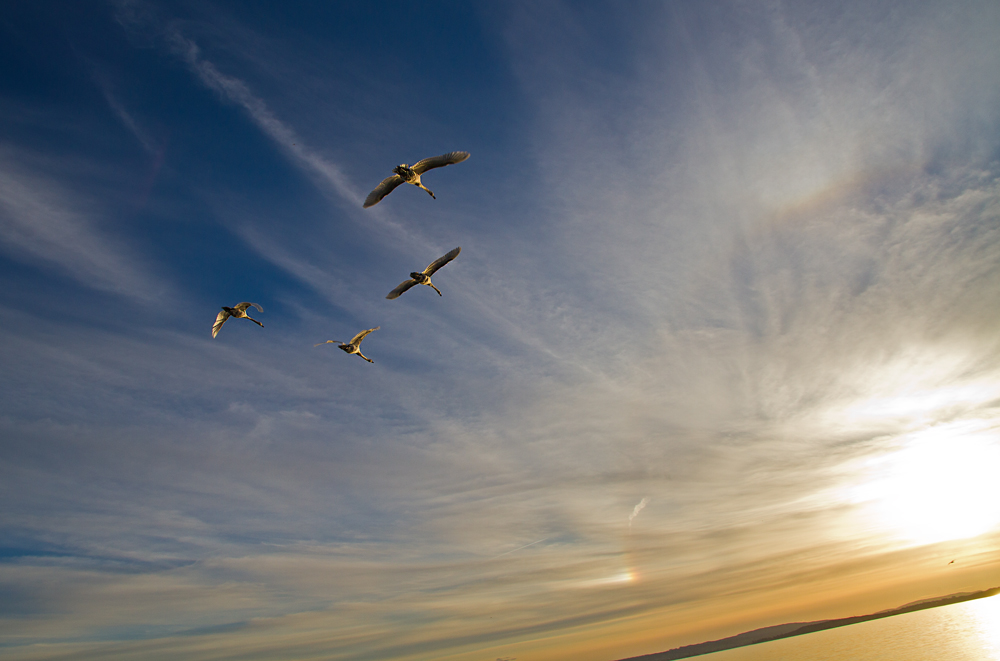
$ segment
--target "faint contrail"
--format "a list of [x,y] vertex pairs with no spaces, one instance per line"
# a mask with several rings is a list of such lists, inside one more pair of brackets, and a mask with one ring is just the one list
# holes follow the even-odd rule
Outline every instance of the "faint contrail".
[[631,513],[628,518],[629,524],[630,528],[633,520],[639,513],[651,500],[647,497],[643,497],[641,501],[636,505]]
[[362,196],[353,187],[339,168],[304,146],[302,141],[292,129],[277,118],[262,100],[254,95],[243,81],[223,74],[210,62],[201,58],[199,50],[195,43],[176,32],[170,36],[175,49],[205,85],[219,92],[231,101],[243,107],[257,126],[286,153],[291,155],[296,162],[325,182],[343,199],[353,206],[361,206]]
[[495,559],[503,556],[523,549],[546,540],[550,538],[544,538],[523,546],[504,553],[497,555],[489,559]]

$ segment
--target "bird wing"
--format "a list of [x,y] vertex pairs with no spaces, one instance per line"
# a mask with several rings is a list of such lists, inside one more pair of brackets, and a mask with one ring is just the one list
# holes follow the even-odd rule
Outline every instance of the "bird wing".
[[394,174],[381,182],[367,197],[362,208],[368,208],[376,204],[404,181],[399,175]]
[[438,270],[456,257],[461,252],[461,247],[457,247],[430,264],[423,272],[426,275],[431,276]]
[[369,329],[360,332],[351,340],[350,344],[358,345],[367,335],[376,330],[381,326]]
[[413,171],[419,175],[431,169],[461,162],[469,158],[470,153],[462,151],[455,151],[439,156],[426,158],[418,162],[412,166]]
[[242,312],[245,312],[248,308],[252,306],[256,308],[259,312],[263,312],[262,308],[259,304],[248,302],[241,302],[232,309]]
[[416,280],[410,279],[401,283],[385,297],[388,299],[394,299],[398,297],[409,289],[417,284]]
[[222,327],[230,315],[227,311],[223,310],[218,313],[218,314],[212,330],[212,337],[215,338]]

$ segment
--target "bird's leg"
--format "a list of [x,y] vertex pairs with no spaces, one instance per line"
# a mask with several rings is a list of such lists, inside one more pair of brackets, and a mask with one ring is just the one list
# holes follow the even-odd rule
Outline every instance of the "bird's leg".
[[442,294],[434,284],[430,282],[426,283],[433,288],[439,295],[440,296],[442,296]]

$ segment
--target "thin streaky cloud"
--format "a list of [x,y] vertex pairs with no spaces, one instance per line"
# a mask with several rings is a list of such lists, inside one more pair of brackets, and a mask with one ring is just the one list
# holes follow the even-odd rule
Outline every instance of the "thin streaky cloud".
[[300,137],[289,127],[275,116],[262,99],[255,96],[243,81],[223,74],[210,62],[201,58],[197,45],[175,32],[170,38],[177,51],[206,86],[220,93],[226,98],[244,108],[256,125],[299,165],[321,179],[343,200],[353,206],[361,206],[363,197],[346,178],[338,166],[334,165],[304,146]]
[[[328,195],[332,192],[336,199],[345,203],[349,209],[360,211],[364,196],[351,183],[338,165],[330,162],[310,149],[296,132],[284,122],[277,118],[264,101],[255,95],[244,81],[224,74],[211,62],[201,57],[197,44],[175,31],[168,36],[173,48],[188,65],[202,83],[243,108],[258,127],[301,169],[315,181],[319,180],[321,190]],[[369,210],[364,216],[377,222],[370,228],[377,228],[383,239],[405,247],[408,252],[421,253],[438,247],[410,228],[390,218],[381,210]]]
[[41,261],[56,265],[83,284],[100,290],[111,291],[143,299],[151,299],[162,293],[163,286],[154,284],[151,278],[131,263],[123,247],[115,246],[95,230],[92,222],[80,208],[85,205],[51,182],[22,171],[12,163],[8,154],[0,153],[0,242],[8,247],[15,257],[23,259],[27,254]]
[[[970,76],[954,56],[930,58],[920,42],[916,14],[893,14],[893,24],[859,20],[860,33],[823,18],[813,5],[728,3],[710,10],[689,2],[659,13],[583,11],[569,5],[499,9],[485,29],[446,9],[380,16],[357,2],[356,12],[303,13],[262,6],[231,21],[223,9],[116,0],[140,47],[160,50],[109,66],[110,89],[138,126],[172,141],[172,180],[119,240],[104,223],[93,174],[71,162],[102,163],[87,140],[70,141],[57,163],[28,164],[12,149],[7,161],[20,177],[49,184],[34,196],[75,213],[112,247],[130,240],[164,246],[157,259],[178,275],[186,301],[213,301],[218,289],[259,291],[263,287],[266,333],[249,324],[211,343],[207,325],[215,313],[178,301],[166,327],[146,314],[124,331],[115,319],[120,303],[90,296],[105,307],[87,320],[51,316],[50,300],[67,300],[76,282],[51,298],[0,300],[5,460],[0,463],[7,535],[23,554],[0,563],[8,631],[3,643],[19,658],[623,658],[865,603],[871,610],[962,588],[987,574],[1000,534],[947,547],[898,549],[872,498],[897,451],[920,434],[997,438],[1000,180],[994,166],[963,156],[966,136],[996,150],[995,132],[981,135],[931,104],[912,104],[926,89],[995,123],[997,105],[977,104],[970,90],[936,84],[938,73],[986,90],[996,74]],[[490,176],[460,171],[469,188],[438,205],[406,199],[365,212],[247,115],[254,106],[303,136],[363,193],[381,177],[354,171],[356,154],[337,155],[359,136],[376,135],[381,114],[409,101],[447,131],[476,135],[444,149],[469,148]],[[310,347],[337,329],[383,324],[375,369],[340,363]],[[443,295],[385,303],[384,294],[407,272],[461,243]],[[210,126],[257,145],[253,169],[237,149],[209,152],[197,141]],[[112,121],[105,97],[72,98],[52,117]],[[391,53],[426,35],[435,49],[419,66],[381,67]],[[956,161],[939,160],[932,167],[910,161],[910,137],[938,145]],[[246,249],[276,268],[215,263],[216,248]],[[463,39],[435,39],[486,32],[500,47],[478,59]],[[465,76],[516,104],[494,115],[477,110],[498,100],[480,95]],[[261,171],[286,171],[303,182],[309,195],[292,200],[285,177],[259,178]],[[390,220],[434,240],[433,251],[405,243]],[[6,273],[31,287],[37,271],[9,258]],[[924,569],[954,563],[952,590]],[[111,138],[135,154],[133,139],[114,125]],[[173,89],[168,105],[141,89]],[[911,121],[905,111],[924,107],[927,122]],[[984,60],[997,59],[981,38],[976,50]],[[191,61],[175,48],[199,45]]]
[[94,78],[101,90],[108,105],[125,128],[130,131],[148,154],[157,155],[161,152],[161,148],[156,142],[125,107],[111,89],[110,83],[101,74],[94,72]]
[[[343,306],[346,298],[357,304],[362,303],[346,281],[304,259],[299,258],[272,238],[265,235],[255,227],[249,225],[238,228],[237,233],[250,247],[267,260],[284,270],[312,288],[333,304]],[[331,292],[337,292],[335,297]]]
[[156,154],[160,151],[156,145],[145,130],[140,126],[129,112],[124,107],[108,90],[104,90],[106,99],[110,107],[115,113],[125,127],[133,134],[145,150],[151,154]]
[[544,538],[525,545],[511,550],[500,554],[490,559],[493,559],[499,558],[524,549],[547,540],[548,538]]

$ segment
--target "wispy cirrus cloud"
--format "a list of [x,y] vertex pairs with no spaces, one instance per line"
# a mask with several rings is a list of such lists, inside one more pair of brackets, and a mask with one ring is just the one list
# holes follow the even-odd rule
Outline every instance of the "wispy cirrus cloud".
[[[203,57],[197,44],[178,30],[168,28],[165,37],[171,50],[183,60],[201,83],[220,94],[224,99],[241,107],[256,125],[278,148],[282,154],[314,183],[320,191],[344,210],[348,218],[368,221],[362,224],[366,232],[373,232],[378,243],[421,254],[435,251],[440,248],[417,228],[399,221],[383,209],[360,211],[364,196],[345,174],[340,165],[317,153],[289,123],[278,117],[265,100],[253,92],[249,84],[241,78],[223,73],[214,63]],[[268,227],[262,225],[253,228],[244,220],[236,231],[245,237],[253,236],[264,240],[250,240],[251,245],[260,255],[321,292],[328,291],[318,282],[337,278],[337,274],[327,274],[308,263],[312,244],[289,245],[289,237],[274,235]]]
[[301,139],[293,129],[276,117],[264,101],[253,94],[247,84],[240,79],[222,74],[213,63],[202,58],[196,44],[179,33],[174,32],[169,35],[171,44],[204,84],[243,108],[258,127],[301,167],[325,184],[325,188],[350,205],[360,207],[364,197],[349,181],[338,166],[325,159],[304,145]]
[[41,262],[58,268],[83,284],[98,289],[148,300],[163,293],[165,288],[136,263],[128,248],[99,231],[93,218],[95,211],[90,204],[44,176],[28,172],[18,164],[16,155],[8,150],[0,150],[0,241],[14,259]]
[[[143,659],[154,653],[205,657],[221,648],[247,659],[280,646],[288,658],[486,657],[524,656],[558,639],[557,659],[613,630],[668,637],[771,607],[834,596],[853,571],[893,572],[880,531],[859,526],[841,492],[850,461],[860,462],[901,429],[991,404],[997,382],[998,180],[995,172],[926,172],[908,162],[900,175],[875,177],[868,165],[913,153],[902,134],[946,140],[953,118],[881,133],[884,117],[903,117],[908,95],[885,89],[877,109],[838,87],[845,77],[874,92],[879,79],[894,80],[894,52],[868,61],[871,77],[836,75],[845,57],[811,63],[801,47],[823,39],[796,37],[803,24],[738,2],[717,11],[692,4],[668,17],[616,14],[623,32],[602,43],[609,21],[576,9],[523,16],[538,32],[515,27],[510,56],[536,113],[526,112],[535,173],[515,195],[528,200],[520,233],[488,202],[446,231],[462,235],[463,257],[447,269],[445,296],[385,303],[383,296],[413,266],[351,270],[345,265],[370,242],[336,241],[324,207],[312,224],[270,223],[253,206],[215,209],[253,249],[356,314],[378,316],[376,367],[309,350],[332,321],[323,306],[301,312],[315,338],[296,336],[272,307],[268,330],[235,327],[218,341],[208,340],[209,313],[181,333],[100,336],[5,313],[4,335],[17,390],[48,393],[32,399],[35,421],[0,421],[16,440],[4,461],[5,516],[29,542],[79,558],[26,557],[0,575],[38,617],[8,625],[53,643],[66,631],[113,640],[65,652]],[[254,120],[247,136],[262,131],[337,204],[356,204],[343,172],[298,140],[309,117],[279,117],[277,96],[257,96],[255,71],[207,59],[187,37],[173,44],[196,80]],[[498,168],[480,180],[514,189]],[[867,144],[904,146],[866,157]],[[945,58],[941,70],[963,69]]]
[[109,106],[119,120],[133,135],[147,153],[154,155],[162,155],[162,147],[150,134],[146,128],[141,125],[129,111],[114,92],[110,83],[105,77],[95,72],[94,76]]

